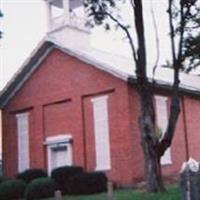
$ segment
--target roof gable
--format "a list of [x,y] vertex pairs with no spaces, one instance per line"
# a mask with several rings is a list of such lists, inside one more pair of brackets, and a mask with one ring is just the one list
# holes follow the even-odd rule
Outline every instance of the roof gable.
[[[67,54],[77,58],[80,60],[108,73],[125,81],[130,81],[128,80],[134,81],[136,77],[134,70],[133,61],[129,59],[122,57],[110,54],[105,54],[107,53],[97,50],[93,49],[79,50],[70,48],[62,47],[62,45],[56,44],[49,41],[42,41],[36,49],[30,56],[19,71],[18,71],[0,94],[0,108],[2,108],[7,105],[7,104],[13,96],[15,96],[16,92],[21,89],[21,88],[26,81],[32,74],[40,65],[40,64],[47,56],[52,50],[56,48]],[[193,77],[196,79],[191,82],[191,76],[181,73],[181,79],[180,89],[190,93],[194,93],[195,94],[200,95],[200,78]],[[171,87],[173,79],[172,80],[173,74],[173,70],[165,69],[159,70],[158,74],[155,79],[157,84],[161,87]],[[149,77],[153,77],[150,74]],[[195,83],[197,86],[196,88]]]
[[24,64],[17,72],[13,77],[7,84],[3,90],[1,91],[0,98],[0,108],[3,108],[16,93],[22,86],[25,82],[37,68],[44,59],[53,48],[53,44],[50,42],[42,42],[30,56],[25,62]]

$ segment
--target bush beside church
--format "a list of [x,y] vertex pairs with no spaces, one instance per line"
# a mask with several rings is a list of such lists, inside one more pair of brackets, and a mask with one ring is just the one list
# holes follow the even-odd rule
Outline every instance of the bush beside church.
[[92,194],[97,193],[106,192],[107,188],[107,179],[106,175],[102,172],[84,172],[81,167],[71,167],[65,166],[67,167],[60,167],[53,170],[50,177],[48,177],[45,171],[41,169],[33,169],[27,170],[21,173],[17,174],[15,179],[10,179],[3,177],[0,178],[0,200],[10,200],[24,198],[28,200],[32,200],[36,199],[43,198],[53,197],[56,190],[60,190],[64,195],[77,195]]

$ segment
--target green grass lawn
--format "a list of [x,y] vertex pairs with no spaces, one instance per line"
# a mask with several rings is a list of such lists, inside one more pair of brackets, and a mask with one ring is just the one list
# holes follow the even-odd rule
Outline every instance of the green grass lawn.
[[[132,190],[119,190],[114,193],[115,200],[180,200],[180,193],[177,187],[169,187],[166,193],[158,194],[152,194],[144,192],[139,192]],[[63,197],[63,200],[107,200],[107,197],[105,193],[103,194],[96,195],[78,196],[69,196]],[[54,200],[53,198],[51,199],[47,199],[50,200]]]

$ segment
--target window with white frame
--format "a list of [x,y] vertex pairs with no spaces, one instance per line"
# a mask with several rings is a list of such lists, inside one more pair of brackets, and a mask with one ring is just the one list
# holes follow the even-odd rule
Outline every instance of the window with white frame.
[[[167,104],[168,98],[164,96],[162,96],[156,95],[155,97],[156,113],[157,125],[161,132],[161,138],[162,138],[167,128],[168,118],[168,113]],[[169,147],[165,152],[163,156],[161,158],[161,164],[164,165],[168,164],[172,164],[171,154],[171,150]]]
[[105,96],[101,96],[93,98],[91,100],[93,104],[94,127],[95,140],[96,160],[96,170],[110,170],[111,168],[110,148],[109,129],[108,110],[108,106],[107,99],[108,101],[108,97],[107,95]]
[[27,169],[29,169],[30,165],[30,160],[29,153],[30,155],[29,148],[29,113],[25,112],[27,113],[21,113],[16,115],[17,123],[17,129],[18,147],[18,172],[21,172]]

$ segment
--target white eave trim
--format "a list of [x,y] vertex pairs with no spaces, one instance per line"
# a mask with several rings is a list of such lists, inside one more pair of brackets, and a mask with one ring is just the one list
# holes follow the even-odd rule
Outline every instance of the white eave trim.
[[[78,59],[88,64],[93,66],[98,69],[106,72],[124,81],[128,81],[129,77],[130,78],[136,79],[136,76],[133,71],[133,73],[122,71],[119,70],[114,68],[112,62],[111,65],[109,61],[105,62],[104,60],[94,56],[95,55],[90,55],[90,50],[88,49],[84,50],[84,49],[81,50],[76,48],[68,47],[64,47],[63,45],[56,41],[47,37],[41,41],[39,44],[24,63],[20,69],[8,83],[0,94],[1,95],[4,93],[15,80],[16,78],[22,71],[30,61],[31,59],[42,46],[45,42],[50,42],[54,44],[46,50],[44,54],[39,58],[37,62],[26,75],[22,79],[17,85],[11,93],[9,94],[1,105],[1,107],[4,107],[9,101],[20,89],[26,81],[38,67],[41,63],[54,48],[58,49],[65,53]],[[192,92],[200,92],[200,88],[197,88],[189,85],[185,85],[182,81],[180,84],[180,89],[183,89],[188,90]],[[172,83],[165,80],[160,80],[162,79],[158,78],[154,81],[159,85],[168,86],[172,87]],[[149,78],[150,81],[152,81],[152,78]],[[126,65],[128,65],[127,62]]]

